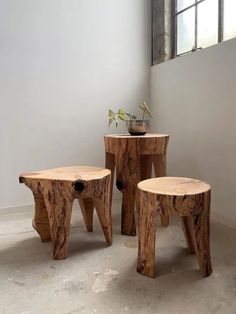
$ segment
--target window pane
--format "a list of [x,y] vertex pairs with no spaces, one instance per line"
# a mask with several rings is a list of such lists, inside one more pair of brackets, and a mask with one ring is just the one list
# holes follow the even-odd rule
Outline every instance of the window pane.
[[195,3],[195,0],[177,0],[177,12]]
[[236,1],[234,0],[224,0],[224,40],[230,39],[231,38],[236,37],[236,19],[235,15],[236,9]]
[[177,16],[177,54],[180,54],[187,51],[191,50],[194,46],[195,25],[195,7],[194,7],[182,13]]
[[202,48],[210,46],[217,43],[218,41],[218,1],[214,0],[205,0],[205,1],[199,4],[198,7],[198,27],[197,34],[198,42],[197,46]]

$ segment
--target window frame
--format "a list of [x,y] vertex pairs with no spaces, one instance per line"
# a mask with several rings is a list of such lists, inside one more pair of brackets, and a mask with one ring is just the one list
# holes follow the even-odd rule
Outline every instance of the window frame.
[[[181,10],[177,11],[177,0],[172,0],[172,26],[173,24],[172,31],[172,48],[173,46],[172,52],[172,56],[173,58],[192,52],[202,49],[201,47],[197,47],[197,43],[198,35],[197,31],[198,29],[198,5],[203,2],[204,2],[208,0],[195,0],[193,4]],[[194,45],[193,49],[190,50],[179,54],[177,54],[177,21],[178,15],[192,8],[195,7],[195,26],[194,41]],[[222,42],[223,40],[223,30],[224,20],[223,22],[224,16],[224,0],[218,0],[218,39],[216,44]]]

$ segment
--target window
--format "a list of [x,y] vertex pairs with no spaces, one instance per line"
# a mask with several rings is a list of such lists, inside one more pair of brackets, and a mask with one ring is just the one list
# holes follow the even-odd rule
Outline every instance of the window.
[[236,37],[236,0],[152,0],[152,64],[154,65],[171,59],[177,56],[216,44],[222,41]]
[[236,20],[235,16],[236,8],[236,0],[176,0],[174,4],[174,44],[174,56],[178,56],[193,51],[213,45],[224,40],[236,37]]
[[226,40],[235,37],[236,37],[236,15],[235,17],[236,9],[236,1],[234,0],[224,0],[224,16],[223,14],[224,24],[223,30],[224,40]]

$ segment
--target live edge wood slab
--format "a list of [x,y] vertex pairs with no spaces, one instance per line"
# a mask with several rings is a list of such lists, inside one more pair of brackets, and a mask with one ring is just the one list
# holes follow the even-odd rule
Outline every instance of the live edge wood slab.
[[211,188],[207,183],[194,179],[170,177],[163,177],[146,180],[138,184],[138,196],[140,204],[139,219],[139,239],[138,254],[137,271],[142,274],[151,277],[155,277],[155,250],[156,228],[156,216],[158,212],[170,215],[178,214],[181,218],[186,241],[190,252],[196,254],[203,276],[209,276],[212,271],[210,252],[210,241],[209,237],[210,231],[210,208]]
[[110,202],[111,174],[110,170],[102,168],[81,166],[75,166],[73,167],[65,167],[30,173],[22,173],[19,178],[20,183],[23,183],[32,190],[35,202],[35,215],[33,221],[33,226],[40,235],[42,242],[48,241],[52,241],[54,259],[63,259],[67,257],[68,253],[68,242],[73,200],[78,199],[80,204],[84,220],[88,231],[92,231],[93,212],[95,207],[108,245],[112,244],[111,204]]
[[[104,137],[106,157],[105,167],[111,170],[111,178],[112,186],[113,187],[114,174],[116,171],[116,185],[122,194],[122,203],[121,234],[133,236],[136,235],[136,229],[134,211],[136,198],[137,186],[139,181],[151,178],[152,164],[154,167],[156,177],[166,176],[166,166],[167,148],[169,136],[164,134],[147,134],[143,136],[136,136],[117,134],[119,135],[107,135]],[[168,226],[169,222],[168,215],[161,215],[161,221],[163,226]],[[110,199],[112,197],[112,188],[111,189]]]

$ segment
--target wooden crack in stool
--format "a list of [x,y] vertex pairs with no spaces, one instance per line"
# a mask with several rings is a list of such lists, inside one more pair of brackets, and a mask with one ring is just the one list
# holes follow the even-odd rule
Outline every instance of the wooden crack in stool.
[[82,213],[88,231],[92,231],[93,213],[95,207],[108,245],[112,245],[112,226],[111,221],[110,184],[111,177],[110,170],[102,168],[79,166],[67,167],[51,169],[43,171],[21,174],[19,180],[32,190],[35,202],[35,215],[33,221],[33,226],[40,235],[42,242],[48,241],[52,241],[54,259],[63,259],[67,257],[68,253],[68,242],[73,200],[78,198]]
[[168,177],[156,178],[143,181],[138,184],[138,194],[140,206],[139,211],[139,241],[138,252],[137,271],[142,274],[151,277],[155,277],[155,250],[156,228],[156,218],[157,212],[170,215],[177,214],[181,217],[185,236],[190,252],[196,254],[203,276],[208,276],[212,273],[212,269],[210,253],[210,242],[209,238],[210,228],[210,205],[211,189],[209,184],[198,180],[186,178]]
[[[117,134],[119,135],[107,135],[104,137],[106,157],[105,167],[111,170],[111,178],[112,184],[110,196],[112,200],[112,193],[114,174],[116,171],[116,185],[118,189],[122,194],[121,234],[134,236],[136,233],[136,228],[134,211],[135,207],[137,190],[137,184],[142,180],[151,178],[152,168],[152,164],[154,167],[156,177],[166,176],[166,167],[167,147],[169,139],[169,136],[164,134],[149,134],[149,133],[143,136],[136,136]],[[166,215],[161,215],[161,222],[163,226],[168,226],[169,222],[169,217]]]

